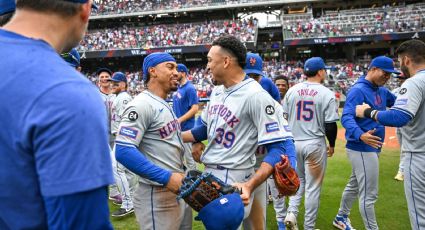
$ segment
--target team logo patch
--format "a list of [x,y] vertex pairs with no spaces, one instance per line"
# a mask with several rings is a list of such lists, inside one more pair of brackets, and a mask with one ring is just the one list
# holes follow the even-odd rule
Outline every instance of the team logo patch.
[[266,106],[265,110],[266,114],[271,115],[273,115],[275,112],[275,108],[271,105],[267,105],[269,106]]
[[131,121],[136,121],[138,118],[138,113],[134,111],[131,111],[128,115],[128,119]]
[[402,88],[401,90],[400,88],[399,94],[402,95],[406,93],[407,92],[407,88]]
[[131,138],[132,139],[136,139],[137,135],[138,135],[138,131],[129,127],[121,127],[120,131],[119,132],[120,135]]
[[408,100],[407,98],[405,99],[400,99],[396,100],[395,104],[393,105],[396,106],[406,105]]
[[249,61],[249,62],[251,66],[255,66],[257,60],[255,58],[251,57]]
[[266,132],[268,133],[275,132],[280,130],[279,127],[278,123],[277,122],[274,122],[266,124]]

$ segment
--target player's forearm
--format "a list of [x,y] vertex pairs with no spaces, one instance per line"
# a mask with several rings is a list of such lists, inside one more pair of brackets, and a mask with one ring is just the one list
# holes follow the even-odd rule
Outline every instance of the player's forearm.
[[116,157],[117,161],[133,172],[142,177],[158,183],[164,185],[166,185],[170,179],[171,175],[171,172],[160,167],[156,165],[147,159],[144,154],[143,154],[138,150],[134,147],[130,147],[121,145],[116,143]]
[[191,131],[192,130],[190,130],[182,132],[182,136],[183,142],[187,143],[190,142],[196,142],[194,137]]
[[180,123],[182,123],[186,121],[195,116],[198,111],[199,107],[196,103],[195,105],[192,105],[191,109],[178,119]]
[[254,175],[246,184],[249,188],[251,192],[253,191],[266,180],[268,179],[273,172],[274,169],[270,164],[263,162],[260,167],[256,172]]
[[325,123],[325,128],[326,136],[328,140],[330,148],[331,147],[335,147],[335,143],[337,135],[337,126],[336,122],[331,122],[333,123]]

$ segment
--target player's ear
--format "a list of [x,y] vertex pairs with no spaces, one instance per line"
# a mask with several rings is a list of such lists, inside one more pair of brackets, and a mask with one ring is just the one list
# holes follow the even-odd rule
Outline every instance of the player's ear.
[[156,69],[153,67],[149,67],[148,71],[149,73],[149,75],[151,79],[156,77]]
[[224,64],[223,67],[226,68],[230,65],[231,59],[229,56],[225,56],[223,60]]

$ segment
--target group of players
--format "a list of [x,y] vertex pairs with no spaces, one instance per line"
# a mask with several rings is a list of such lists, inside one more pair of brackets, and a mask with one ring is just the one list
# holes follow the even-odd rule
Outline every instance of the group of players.
[[[0,229],[48,228],[85,229],[110,229],[107,186],[116,182],[119,192],[111,188],[108,197],[115,198],[122,193],[120,210],[112,215],[119,216],[134,211],[141,229],[192,229],[192,210],[181,200],[175,201],[186,169],[195,167],[194,160],[205,165],[205,169],[226,183],[236,186],[241,192],[239,198],[225,202],[241,202],[245,205],[243,223],[225,222],[229,219],[201,219],[208,230],[220,225],[230,229],[265,229],[267,181],[283,154],[288,155],[292,167],[297,169],[301,184],[297,194],[289,199],[289,206],[285,215],[278,208],[285,205],[285,199],[276,197],[275,204],[280,229],[297,229],[298,208],[305,194],[305,208],[304,229],[314,229],[320,198],[320,192],[328,157],[333,155],[337,131],[338,109],[334,94],[322,84],[326,77],[326,67],[323,59],[316,57],[307,60],[303,69],[308,81],[292,86],[282,98],[272,97],[275,86],[261,71],[261,58],[254,54],[248,54],[242,42],[233,36],[223,36],[214,41],[208,55],[207,67],[212,74],[215,86],[209,101],[196,123],[193,117],[197,110],[196,100],[189,96],[193,92],[184,77],[188,70],[167,53],[153,53],[144,58],[142,69],[146,90],[132,99],[126,92],[126,76],[119,72],[113,73],[107,69],[98,70],[100,91],[59,56],[77,45],[85,31],[93,4],[91,0],[17,0],[17,9],[10,22],[0,29],[0,53],[4,58],[0,62],[3,73],[2,95],[1,114],[0,152],[2,160],[0,164],[0,182],[4,190],[0,216]],[[378,188],[378,158],[384,135],[384,125],[401,127],[402,147],[404,154],[405,190],[412,230],[425,228],[425,170],[422,166],[425,160],[424,133],[420,122],[425,119],[424,98],[425,43],[412,39],[402,44],[397,51],[401,69],[407,80],[401,87],[397,98],[383,87],[392,73],[397,73],[391,59],[381,56],[372,60],[367,75],[359,79],[348,94],[342,117],[342,124],[346,128],[347,154],[352,165],[352,174],[342,196],[341,205],[333,224],[340,229],[352,229],[348,216],[354,201],[358,196],[361,215],[366,229],[378,229],[374,211]],[[175,91],[173,108],[165,101],[167,95]],[[224,208],[215,210],[225,215],[233,212]],[[109,117],[101,96],[110,108]],[[208,139],[207,147],[201,143]],[[112,125],[108,130],[107,119]]]

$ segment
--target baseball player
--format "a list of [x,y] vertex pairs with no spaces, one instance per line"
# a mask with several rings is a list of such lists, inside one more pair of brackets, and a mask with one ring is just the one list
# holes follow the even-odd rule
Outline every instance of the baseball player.
[[[425,159],[425,134],[423,130],[425,118],[424,96],[425,92],[425,43],[419,40],[410,40],[401,44],[396,51],[403,75],[408,78],[402,85],[395,103],[391,109],[386,111],[365,105],[357,106],[355,114],[359,117],[366,117],[371,118],[383,125],[401,127],[402,143],[401,149],[406,155],[404,161],[404,185],[411,225],[413,230],[425,229],[425,169],[424,165]],[[366,120],[370,121],[370,119],[361,119]]]
[[342,195],[340,207],[338,213],[333,222],[334,226],[340,229],[352,229],[348,216],[350,212],[353,202],[358,198],[360,212],[366,229],[378,229],[378,226],[375,215],[374,206],[378,196],[378,189],[379,167],[378,157],[381,149],[385,134],[385,129],[383,125],[369,119],[356,119],[356,105],[367,104],[378,110],[383,110],[394,105],[395,97],[387,88],[382,87],[389,79],[392,73],[399,73],[394,69],[393,60],[384,56],[380,56],[373,59],[370,65],[366,76],[360,78],[352,87],[348,93],[341,120],[343,125],[346,130],[345,136],[347,140],[346,149],[348,157],[352,166],[352,173]]
[[[201,162],[205,164],[205,171],[210,172],[225,182],[239,187],[242,191],[241,198],[246,203],[244,217],[249,219],[245,221],[244,226],[251,230],[250,224],[263,219],[263,211],[258,211],[256,216],[250,216],[251,206],[262,207],[253,203],[253,194],[256,188],[262,184],[272,173],[274,165],[279,162],[281,154],[288,154],[292,167],[296,166],[296,160],[292,136],[283,117],[282,107],[254,80],[246,76],[243,69],[246,61],[246,49],[242,42],[235,37],[225,35],[214,41],[208,55],[208,63],[207,67],[212,74],[214,80],[218,85],[213,89],[209,103],[203,111],[202,116],[202,125],[183,133],[184,142],[197,142],[208,139],[208,144],[205,151],[200,158]],[[256,160],[255,154],[257,147],[264,145],[268,152],[258,169],[254,171]]]
[[[199,101],[196,90],[192,83],[187,79],[189,74],[187,67],[183,64],[178,64],[177,68],[179,79],[180,84],[177,91],[173,95],[173,110],[175,114],[178,118],[182,131],[190,130],[194,127],[195,123],[195,116],[199,108],[198,103]],[[185,147],[184,159],[186,168],[189,169],[196,169],[196,164],[193,158],[192,153],[192,143],[184,143]],[[192,220],[192,209],[189,205],[185,204],[184,216],[182,224],[190,224],[190,226],[181,226],[182,228],[191,229]]]
[[[270,189],[271,197],[276,216],[276,218],[278,226],[278,230],[285,230],[286,228],[285,223],[284,225],[284,220],[287,214],[286,201],[286,197],[279,197],[279,192],[275,185],[274,179],[270,177],[267,181],[268,188]],[[275,84],[279,91],[281,99],[281,103],[283,103],[283,100],[289,88],[289,84],[287,79],[282,75],[280,75],[275,78]],[[286,115],[288,113],[284,111]],[[284,119],[287,119],[287,115],[286,118]]]
[[[267,181],[256,188],[253,194],[253,205],[251,209],[250,215],[243,224],[244,228],[249,229],[266,229],[267,187]],[[261,57],[257,54],[251,53],[247,53],[246,58],[246,64],[244,70],[247,75],[252,78],[259,82],[263,89],[267,91],[275,100],[280,100],[277,88],[273,84],[270,79],[266,77],[262,71],[263,65],[263,61]],[[254,166],[255,170],[259,168],[264,158],[266,152],[264,146],[258,146],[256,153],[256,165]],[[259,220],[254,218],[260,215],[264,217]]]
[[[403,181],[404,179],[404,163],[405,153],[402,151],[400,151],[400,159],[398,171],[394,179],[398,181]],[[392,92],[397,98],[401,89],[400,85],[401,86],[404,83],[407,78],[403,75],[398,75],[394,78],[397,78],[400,86],[394,89]],[[396,135],[400,146],[402,146],[402,142],[401,129],[403,128],[397,128],[396,131]]]
[[[319,205],[321,188],[326,169],[327,161],[327,157],[333,156],[337,131],[337,127],[336,123],[339,119],[337,112],[337,107],[334,93],[322,85],[327,75],[323,59],[319,57],[314,57],[307,60],[304,65],[304,73],[307,77],[307,81],[295,85],[289,89],[285,96],[283,105],[284,110],[288,112],[288,120],[293,133],[297,152],[297,172],[300,179],[300,187],[295,196],[290,197],[288,212],[284,221],[288,229],[298,229],[297,224],[298,207],[301,203],[302,196],[305,194],[305,206],[304,229],[314,229],[316,219]],[[329,146],[327,148],[325,137],[326,136],[329,142]]]
[[287,78],[283,75],[279,75],[275,77],[274,82],[276,86],[277,87],[280,94],[280,98],[282,99],[281,103],[283,103],[283,100],[289,88],[289,82]]
[[253,53],[247,53],[246,64],[244,70],[247,75],[257,81],[262,87],[265,90],[272,96],[272,98],[279,102],[280,102],[281,99],[279,91],[277,88],[270,79],[266,76],[262,70],[263,66],[263,61],[261,57],[257,54]]
[[0,26],[2,26],[8,22],[11,18],[12,17],[15,10],[16,6],[15,0],[4,0],[0,1]]
[[[173,110],[178,118],[182,131],[190,130],[194,127],[195,123],[195,116],[199,108],[198,103],[199,101],[196,90],[192,83],[187,79],[189,74],[187,67],[183,64],[178,64],[177,69],[179,76],[180,81],[180,85],[177,91],[173,95]],[[196,164],[192,156],[191,152],[192,148],[190,143],[185,143],[185,157],[186,167],[189,169],[196,169]]]
[[[178,83],[177,64],[174,58],[169,53],[152,53],[145,58],[143,64],[143,80],[148,88],[129,103],[119,127],[116,142],[116,156],[117,160],[140,177],[134,196],[134,203],[135,213],[141,229],[165,229],[176,230],[181,228],[184,211],[184,200],[176,201],[176,195],[183,179],[184,167],[183,161],[184,149],[179,122],[171,107],[165,100],[169,93],[178,89]],[[184,226],[193,226],[185,223]]]
[[[112,136],[116,136],[118,132],[118,128],[120,123],[123,118],[123,114],[127,105],[133,98],[126,92],[127,86],[127,79],[125,74],[121,72],[115,72],[112,77],[107,81],[111,82],[112,88],[111,92],[116,95],[111,107],[111,132]],[[134,188],[136,183],[136,179],[135,175],[121,164],[113,160],[113,168],[116,169],[116,181],[118,188],[121,193],[122,199],[121,208],[112,213],[112,217],[122,217],[134,212],[133,203],[132,199]],[[114,156],[115,150],[114,148],[112,151],[112,156]]]
[[33,0],[29,1],[17,0],[15,14],[7,24],[0,28],[0,47],[2,79],[0,99],[8,103],[0,103],[0,126],[4,129],[0,133],[0,184],[2,188],[0,208],[0,229],[111,229],[107,199],[107,187],[113,180],[110,156],[107,154],[108,148],[106,113],[96,87],[61,58],[59,54],[68,51],[79,43],[86,30],[92,6],[92,0]]

